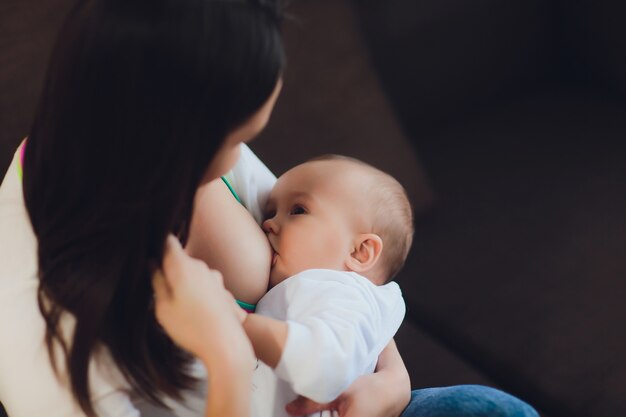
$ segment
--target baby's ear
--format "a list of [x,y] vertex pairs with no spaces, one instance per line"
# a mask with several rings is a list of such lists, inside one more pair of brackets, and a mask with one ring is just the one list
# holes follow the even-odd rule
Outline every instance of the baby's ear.
[[382,239],[376,234],[369,233],[367,234],[359,234],[354,240],[352,251],[346,261],[346,265],[349,270],[355,272],[362,274],[372,270],[377,264],[382,253],[383,247]]

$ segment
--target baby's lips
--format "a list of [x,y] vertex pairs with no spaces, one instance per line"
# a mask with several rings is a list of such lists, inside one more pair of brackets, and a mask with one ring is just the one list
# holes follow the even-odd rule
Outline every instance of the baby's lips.
[[270,245],[271,253],[271,266],[273,267],[276,262],[278,254],[278,253],[274,248],[274,246],[271,239],[268,239]]

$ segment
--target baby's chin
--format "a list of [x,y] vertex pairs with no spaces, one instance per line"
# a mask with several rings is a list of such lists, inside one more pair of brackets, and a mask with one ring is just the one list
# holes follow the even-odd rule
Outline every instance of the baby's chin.
[[271,267],[270,271],[269,284],[269,288],[272,288],[282,282],[290,276],[290,275],[285,273],[285,272],[280,270],[280,268],[275,265]]

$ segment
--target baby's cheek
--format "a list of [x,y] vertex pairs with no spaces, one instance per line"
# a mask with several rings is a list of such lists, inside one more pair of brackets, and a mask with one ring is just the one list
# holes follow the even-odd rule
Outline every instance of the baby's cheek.
[[339,246],[334,242],[321,239],[317,241],[312,241],[308,244],[300,245],[296,254],[292,253],[287,266],[291,271],[291,275],[311,269],[339,269],[340,263],[338,262],[339,256]]
[[351,240],[349,236],[345,234],[337,233],[330,237],[329,238],[329,244],[324,247],[322,256],[325,263],[325,268],[335,270],[344,270],[346,259],[349,255],[351,251]]

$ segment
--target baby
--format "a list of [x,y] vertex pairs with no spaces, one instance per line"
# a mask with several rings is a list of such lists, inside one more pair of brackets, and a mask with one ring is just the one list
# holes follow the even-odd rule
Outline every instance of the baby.
[[[401,324],[405,310],[399,287],[390,281],[402,267],[411,244],[413,231],[411,209],[403,187],[390,176],[360,161],[340,156],[326,156],[309,161],[288,171],[279,178],[268,197],[262,227],[267,236],[272,252],[269,274],[269,290],[258,303],[255,314],[248,314],[244,320],[244,327],[261,362],[253,377],[254,389],[253,401],[254,413],[257,417],[286,416],[285,405],[300,394],[322,404],[332,401],[359,376],[374,371],[378,356],[391,339]],[[225,273],[225,283],[228,287],[230,277]]]

